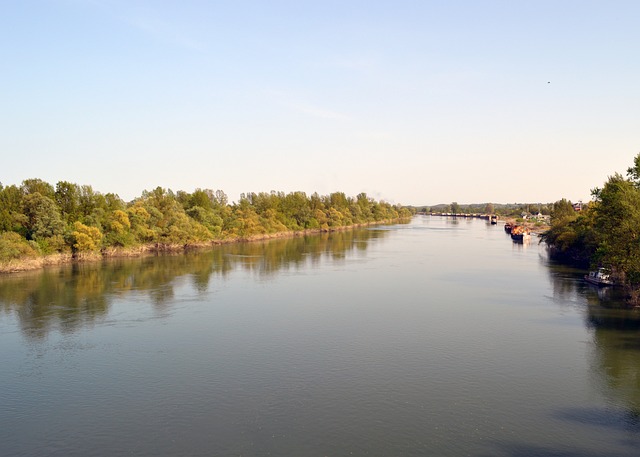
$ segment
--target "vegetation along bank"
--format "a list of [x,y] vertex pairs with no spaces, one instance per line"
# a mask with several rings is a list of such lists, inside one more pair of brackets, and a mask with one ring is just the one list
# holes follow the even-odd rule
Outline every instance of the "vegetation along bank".
[[103,194],[93,190],[91,186],[60,181],[54,186],[38,178],[23,181],[21,185],[0,186],[0,273],[38,268],[50,264],[119,255],[137,255],[147,252],[185,249],[223,243],[342,229],[359,225],[385,222],[410,217],[412,213],[409,209],[372,199],[363,193],[351,198],[339,191],[322,197],[316,193],[308,196],[303,192],[284,193],[280,192],[242,194],[238,202],[229,203],[226,194],[222,190],[197,189],[192,193],[181,191],[176,192],[158,187],[129,202],[125,202],[114,193]]
[[552,258],[581,267],[594,269],[600,267],[608,269],[617,284],[623,285],[627,293],[628,304],[632,306],[640,306],[640,153],[634,158],[634,165],[628,168],[626,177],[618,173],[610,176],[604,186],[592,190],[593,201],[582,207],[581,211],[576,211],[571,203],[564,199],[555,203],[551,215],[551,228],[541,236],[549,247]]

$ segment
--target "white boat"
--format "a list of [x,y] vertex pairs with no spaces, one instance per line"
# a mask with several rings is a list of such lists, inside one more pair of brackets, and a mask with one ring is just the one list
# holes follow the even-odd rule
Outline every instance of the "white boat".
[[609,271],[604,268],[600,268],[595,271],[590,271],[589,274],[584,276],[585,280],[590,283],[600,286],[609,286],[614,285],[614,281],[610,277]]

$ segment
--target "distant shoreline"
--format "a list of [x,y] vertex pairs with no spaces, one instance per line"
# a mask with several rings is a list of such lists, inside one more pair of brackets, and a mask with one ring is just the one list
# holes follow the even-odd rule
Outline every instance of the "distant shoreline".
[[149,243],[127,248],[111,247],[103,249],[99,252],[85,252],[73,254],[69,253],[60,253],[33,258],[16,259],[0,264],[0,275],[4,275],[41,269],[51,266],[76,263],[94,262],[109,258],[115,258],[138,257],[157,254],[186,252],[192,250],[204,250],[227,244],[248,243],[276,239],[293,238],[303,236],[352,230],[362,227],[389,224],[404,221],[409,218],[399,218],[388,220],[356,224],[345,226],[333,227],[326,229],[307,229],[296,231],[286,231],[267,234],[260,234],[247,237],[236,237],[195,243],[175,244]]
[[[526,227],[531,233],[540,234],[550,229],[550,225],[546,223],[532,222],[525,220],[517,222],[515,217],[508,217],[498,216],[498,222],[505,223],[510,223],[514,225],[520,225]],[[417,213],[420,214],[444,217],[467,218],[471,218],[489,220],[489,216],[481,214],[460,214],[438,213]]]

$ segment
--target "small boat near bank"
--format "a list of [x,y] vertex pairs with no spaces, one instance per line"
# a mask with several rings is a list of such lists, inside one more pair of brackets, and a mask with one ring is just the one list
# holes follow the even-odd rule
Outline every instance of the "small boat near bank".
[[600,268],[595,271],[590,271],[589,274],[584,276],[585,280],[590,283],[599,286],[613,286],[615,283],[611,278],[608,270],[604,268]]
[[514,225],[511,223],[510,222],[506,222],[504,226],[504,229],[506,233],[510,234]]

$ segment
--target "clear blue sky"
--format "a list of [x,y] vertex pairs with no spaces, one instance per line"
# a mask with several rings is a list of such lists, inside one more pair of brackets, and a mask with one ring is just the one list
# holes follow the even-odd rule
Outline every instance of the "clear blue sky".
[[589,189],[602,184],[613,172],[625,172],[640,148],[640,1],[463,1],[427,0],[405,1],[270,1],[0,0],[0,181],[6,185],[37,177],[52,183],[66,180],[131,199],[156,186],[192,192],[197,187],[223,190],[235,201],[241,192],[280,190],[328,193],[339,189],[352,196],[363,191],[376,198],[403,204],[546,201],[589,199]]

